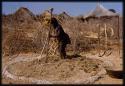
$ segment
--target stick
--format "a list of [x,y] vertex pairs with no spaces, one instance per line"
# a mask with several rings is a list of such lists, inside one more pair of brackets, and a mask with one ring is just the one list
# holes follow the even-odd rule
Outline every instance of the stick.
[[104,30],[105,28],[105,50],[107,50],[107,26],[108,25],[104,24],[105,26]]
[[119,41],[118,46],[118,51],[120,57],[120,40],[119,29],[119,15],[118,17],[118,43]]
[[51,52],[53,50],[54,42],[53,40],[53,42],[50,46],[48,52]]
[[105,55],[107,51],[107,35],[106,24],[104,24],[104,28],[105,38],[105,50],[103,54],[101,56],[100,54],[99,52],[99,57],[101,57]]
[[46,44],[47,46],[47,37],[45,43],[41,52],[41,58],[43,53],[43,52],[45,49]]

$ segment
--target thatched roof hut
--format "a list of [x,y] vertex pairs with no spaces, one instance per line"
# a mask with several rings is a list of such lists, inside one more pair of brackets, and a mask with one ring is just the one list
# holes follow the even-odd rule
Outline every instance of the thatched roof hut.
[[97,4],[96,8],[88,13],[88,14],[83,17],[86,19],[91,17],[95,17],[93,18],[98,17],[103,17],[106,16],[104,17],[109,16],[118,16],[119,14],[114,11],[116,10],[112,9],[115,10],[113,11],[110,9],[106,9],[103,5],[99,4]]

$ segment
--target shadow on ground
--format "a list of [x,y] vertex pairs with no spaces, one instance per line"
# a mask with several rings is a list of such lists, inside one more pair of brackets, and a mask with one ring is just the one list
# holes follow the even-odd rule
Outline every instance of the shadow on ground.
[[67,59],[70,59],[82,57],[81,55],[75,54],[73,55],[67,55]]

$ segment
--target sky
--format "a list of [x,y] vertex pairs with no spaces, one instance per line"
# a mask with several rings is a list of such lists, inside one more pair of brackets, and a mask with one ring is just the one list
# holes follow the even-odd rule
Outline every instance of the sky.
[[[54,9],[54,14],[58,14],[64,11],[68,13],[70,16],[74,16],[83,15],[91,11],[92,10],[94,10],[98,2],[6,2],[2,2],[2,14],[9,14],[13,13],[21,7],[26,7],[30,10],[35,14],[40,14],[49,8],[53,7]],[[109,9],[115,9],[116,11],[117,12],[121,14],[122,14],[123,10],[123,3],[121,2],[99,2],[101,4],[106,8]]]

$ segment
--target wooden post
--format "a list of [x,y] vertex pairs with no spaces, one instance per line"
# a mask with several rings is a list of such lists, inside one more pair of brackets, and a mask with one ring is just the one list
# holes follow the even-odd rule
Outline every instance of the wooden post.
[[105,36],[105,50],[107,50],[107,41],[108,43],[107,38],[107,26],[108,25],[104,24]]
[[119,28],[119,15],[118,18],[118,52],[120,57],[120,38],[119,31],[120,33]]

